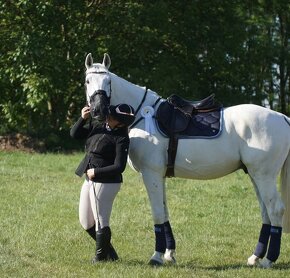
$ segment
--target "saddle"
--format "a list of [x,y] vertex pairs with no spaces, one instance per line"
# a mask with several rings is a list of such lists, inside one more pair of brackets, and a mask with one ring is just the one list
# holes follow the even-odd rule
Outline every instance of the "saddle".
[[212,109],[219,106],[215,101],[215,95],[213,94],[209,96],[204,99],[197,101],[190,101],[183,98],[177,95],[173,94],[167,98],[168,103],[169,103],[176,108],[184,112],[184,113],[192,115],[194,110],[201,110]]
[[209,138],[215,138],[221,133],[221,121],[222,105],[214,99],[214,93],[206,98],[199,101],[189,101],[177,95],[171,95],[167,100],[160,104],[156,113],[157,126],[162,133],[169,138],[168,155],[168,162],[167,166],[166,177],[170,177],[174,176],[174,166],[178,143],[178,139]]

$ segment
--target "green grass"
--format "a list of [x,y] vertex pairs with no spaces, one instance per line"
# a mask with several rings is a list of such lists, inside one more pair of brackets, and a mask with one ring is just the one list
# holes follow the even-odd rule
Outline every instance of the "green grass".
[[89,264],[96,246],[82,229],[78,221],[78,201],[82,180],[73,174],[83,154],[30,154],[18,152],[0,152],[0,277],[272,277],[290,277],[290,240],[289,235],[284,234],[282,240],[282,248],[279,260],[271,270],[253,269],[246,267],[246,260],[251,254],[256,244],[261,223],[259,209],[255,194],[248,177],[241,171],[217,180],[201,181],[174,179],[167,179],[167,194],[172,224],[177,244],[177,265],[154,268],[146,265],[154,250],[154,235],[150,207],[145,188],[139,175],[127,167],[122,188],[116,199],[111,219],[113,242],[121,259],[117,262],[103,263],[95,265]]

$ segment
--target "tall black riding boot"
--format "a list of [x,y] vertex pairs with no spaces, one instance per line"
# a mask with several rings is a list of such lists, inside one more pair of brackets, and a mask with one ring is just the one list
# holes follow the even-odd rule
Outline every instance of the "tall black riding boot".
[[119,258],[116,251],[111,243],[109,244],[108,259],[114,261],[119,259]]
[[97,263],[95,262],[101,261],[108,260],[109,246],[110,248],[111,232],[110,227],[105,227],[96,232],[96,255],[94,259],[93,258],[92,263]]
[[91,236],[92,240],[93,238],[96,242],[96,231],[95,227],[96,229],[95,225],[90,228],[85,231]]

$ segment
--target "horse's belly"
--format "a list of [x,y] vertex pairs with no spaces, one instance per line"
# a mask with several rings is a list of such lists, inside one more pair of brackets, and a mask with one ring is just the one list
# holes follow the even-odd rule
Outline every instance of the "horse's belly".
[[242,166],[238,149],[239,148],[231,147],[227,144],[221,144],[221,141],[217,139],[211,139],[207,140],[198,140],[180,141],[179,144],[175,164],[175,176],[183,178],[196,179],[212,179],[221,177],[231,173],[241,168]]
[[191,179],[198,179],[202,180],[219,178],[229,174],[237,170],[242,168],[242,166],[241,162],[238,162],[227,165],[199,165],[199,167],[192,167],[190,170],[183,167],[179,167],[177,164],[175,167],[175,176],[177,177]]

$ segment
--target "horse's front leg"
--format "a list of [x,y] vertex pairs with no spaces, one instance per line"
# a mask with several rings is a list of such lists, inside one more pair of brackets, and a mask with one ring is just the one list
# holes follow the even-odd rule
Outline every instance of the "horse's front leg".
[[164,227],[166,242],[166,252],[165,250],[164,258],[165,262],[175,264],[176,262],[175,254],[176,244],[174,236],[172,230],[171,225],[169,221],[169,213],[167,204],[166,189],[165,182],[164,184],[163,196],[164,204],[165,220]]
[[166,203],[165,184],[165,180],[161,174],[149,171],[145,171],[147,172],[142,172],[143,179],[148,195],[150,201],[154,224],[155,240],[155,250],[149,262],[152,265],[162,265],[164,261],[163,262],[165,250],[166,252],[166,261],[170,261],[175,262],[174,254],[175,248],[175,242],[174,238],[169,221],[168,216],[168,211]]

